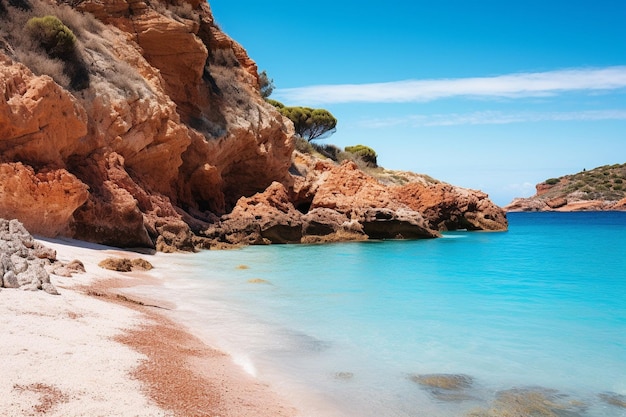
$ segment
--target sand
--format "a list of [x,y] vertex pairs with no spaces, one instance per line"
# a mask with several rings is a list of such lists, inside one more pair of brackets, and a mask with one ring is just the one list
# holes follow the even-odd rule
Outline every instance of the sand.
[[51,280],[61,295],[10,289],[0,289],[0,416],[174,416],[255,417],[296,416],[298,412],[268,386],[255,379],[236,365],[229,356],[208,346],[166,313],[177,307],[166,300],[146,300],[121,295],[121,288],[139,285],[160,285],[160,280],[149,272],[122,273],[104,270],[96,264],[109,256],[142,257],[152,262],[166,262],[166,257],[151,257],[70,240],[39,241],[57,250],[57,258],[65,262],[80,258],[88,272],[68,278],[52,275]]

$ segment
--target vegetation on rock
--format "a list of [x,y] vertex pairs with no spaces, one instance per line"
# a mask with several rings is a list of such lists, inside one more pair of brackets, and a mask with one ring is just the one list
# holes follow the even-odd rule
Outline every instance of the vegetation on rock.
[[557,210],[561,211],[598,210],[626,210],[626,188],[623,183],[626,178],[626,164],[604,165],[591,170],[584,170],[578,173],[557,178],[551,178],[536,185],[537,194],[529,198],[517,198],[504,208],[508,211],[546,211]]
[[558,178],[552,178],[539,185],[539,189],[543,187],[549,188],[541,194],[547,197],[556,197],[574,194],[583,200],[602,200],[615,201],[626,197],[626,187],[623,185],[626,178],[626,162],[625,164],[605,165],[588,171],[585,170],[576,174],[563,176]]
[[68,19],[72,27],[82,31],[82,27],[90,18],[67,7],[56,7],[38,2],[32,5],[28,1],[9,2],[9,9],[0,2],[0,17],[6,20],[0,28],[0,46],[3,42],[8,46],[4,48],[7,52],[32,69],[35,73],[50,75],[58,84],[76,91],[82,90],[90,86],[90,74],[81,52],[82,44],[79,44],[75,31],[63,21]]
[[356,155],[369,166],[373,167],[377,167],[377,155],[375,151],[370,147],[363,145],[357,145],[353,146],[349,146],[345,148],[345,151]]
[[41,45],[51,57],[57,58],[65,60],[70,58],[75,52],[76,37],[72,31],[60,20],[55,16],[49,16],[31,18],[27,23],[27,27],[33,37],[38,40]]
[[277,108],[281,114],[291,120],[294,126],[295,132],[298,136],[310,142],[314,140],[326,138],[333,134],[336,130],[337,120],[328,110],[297,106],[287,106],[275,100],[268,101]]

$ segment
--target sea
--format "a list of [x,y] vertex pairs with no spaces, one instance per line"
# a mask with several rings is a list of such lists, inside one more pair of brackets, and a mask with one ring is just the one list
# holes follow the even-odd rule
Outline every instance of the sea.
[[544,416],[571,417],[626,417],[626,212],[534,213],[508,213],[508,232],[448,232],[438,239],[403,241],[374,241],[312,245],[280,245],[247,247],[235,250],[168,255],[161,294],[178,305],[174,314],[215,347],[228,352],[242,369],[270,386],[303,412],[302,416],[319,417],[447,417]]

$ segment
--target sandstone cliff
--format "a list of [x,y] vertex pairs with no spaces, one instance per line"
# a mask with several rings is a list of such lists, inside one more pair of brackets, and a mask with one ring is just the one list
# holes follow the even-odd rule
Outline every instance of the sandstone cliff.
[[[484,195],[449,187],[423,197],[424,188],[391,189],[351,165],[337,166],[330,162],[294,162],[293,125],[260,97],[257,67],[242,47],[217,28],[208,4],[200,0],[32,0],[16,2],[0,1],[0,216],[20,219],[31,232],[48,236],[64,235],[110,245],[151,247],[160,250],[187,250],[240,239],[254,243],[302,241],[303,236],[372,237],[433,237],[438,231],[453,228],[505,230],[506,219]],[[29,18],[56,15],[76,36],[72,59],[64,62],[46,51],[27,29]],[[432,200],[440,197],[450,201],[440,206]],[[285,216],[280,219],[272,214],[277,210]]]
[[552,178],[536,185],[536,194],[529,198],[517,198],[504,208],[508,211],[621,211],[626,210],[626,164],[602,166],[588,171],[585,170],[576,174],[568,175],[557,178]]

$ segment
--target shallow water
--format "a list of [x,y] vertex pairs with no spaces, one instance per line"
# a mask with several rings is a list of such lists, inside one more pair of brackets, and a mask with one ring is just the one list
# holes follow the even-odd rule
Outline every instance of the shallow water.
[[[531,399],[544,398],[545,415],[597,417],[626,417],[626,408],[611,404],[606,398],[623,399],[626,388],[626,213],[511,213],[508,233],[454,232],[435,240],[374,242],[316,245],[285,245],[169,256],[170,269],[160,273],[177,278],[168,281],[163,291],[180,306],[178,314],[216,346],[229,352],[245,370],[269,383],[312,416],[459,416],[468,415],[493,416],[487,410],[505,407],[504,397],[519,405],[519,392]],[[449,390],[419,384],[418,374],[466,375],[472,383],[459,389]]]

